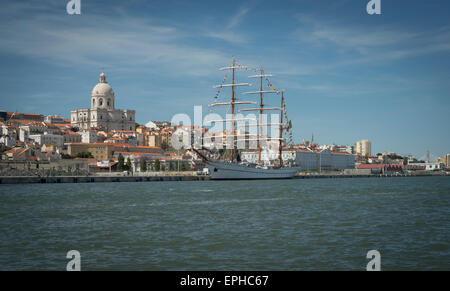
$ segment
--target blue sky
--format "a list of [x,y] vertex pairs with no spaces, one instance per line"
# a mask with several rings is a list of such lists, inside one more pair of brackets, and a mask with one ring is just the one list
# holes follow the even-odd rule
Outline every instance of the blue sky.
[[89,107],[90,93],[103,67],[116,96],[116,108],[135,109],[137,122],[143,123],[149,120],[170,120],[175,113],[193,113],[193,105],[205,105],[212,102],[216,91],[212,86],[221,82],[224,74],[216,69],[228,65],[233,55],[243,64],[253,67],[263,65],[266,71],[277,75],[271,80],[275,87],[285,89],[289,116],[293,123],[295,142],[313,135],[319,143],[354,144],[357,140],[370,139],[373,153],[388,151],[424,157],[428,149],[434,157],[450,152],[450,81],[450,1],[432,1],[382,0],[382,15],[368,15],[365,8],[368,0],[248,1],[111,1],[81,0],[81,15],[67,15],[65,8],[68,0],[37,0],[33,1],[0,1],[0,110],[69,115],[70,110]]

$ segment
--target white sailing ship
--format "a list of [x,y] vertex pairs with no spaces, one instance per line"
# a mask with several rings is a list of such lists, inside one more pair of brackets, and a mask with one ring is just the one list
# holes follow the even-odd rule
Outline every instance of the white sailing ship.
[[[236,83],[236,70],[247,68],[237,64],[234,57],[231,66],[226,67],[219,69],[227,71],[232,74],[232,80],[231,84],[222,84],[214,87],[219,88],[231,87],[231,102],[215,102],[209,106],[231,106],[231,119],[221,120],[215,120],[212,122],[229,122],[232,124],[231,128],[232,145],[229,150],[229,161],[210,158],[195,149],[192,150],[199,155],[206,165],[210,173],[211,179],[216,180],[234,180],[257,179],[289,179],[294,177],[298,172],[300,168],[283,163],[282,156],[282,150],[283,132],[286,128],[283,123],[284,94],[281,90],[281,103],[280,107],[264,107],[263,98],[263,94],[276,93],[280,93],[275,90],[263,90],[263,79],[273,75],[264,74],[264,70],[261,68],[258,75],[248,76],[251,78],[256,78],[260,80],[260,87],[258,91],[243,93],[246,94],[259,94],[259,108],[241,109],[240,112],[253,111],[259,112],[259,120],[256,125],[258,128],[258,133],[256,138],[258,149],[258,164],[254,165],[241,162],[238,153],[236,156],[236,138],[243,135],[236,135],[236,122],[241,120],[236,117],[236,105],[253,104],[257,102],[245,101],[237,101],[235,87],[244,86],[250,86],[250,83]],[[279,126],[279,137],[273,137],[263,139],[266,140],[277,140],[279,154],[277,163],[272,165],[262,165],[261,161],[262,141],[262,126]],[[280,119],[279,123],[264,124],[262,118],[263,112],[270,110],[280,111]]]

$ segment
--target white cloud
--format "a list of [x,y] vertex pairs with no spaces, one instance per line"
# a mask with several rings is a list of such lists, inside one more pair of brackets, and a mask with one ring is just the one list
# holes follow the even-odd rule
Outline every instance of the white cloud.
[[307,43],[317,47],[323,47],[331,44],[336,46],[336,51],[340,53],[344,58],[333,64],[337,66],[362,63],[390,61],[410,57],[431,54],[439,52],[450,51],[450,27],[448,26],[432,31],[406,30],[388,26],[358,27],[349,27],[320,20],[309,15],[299,14],[298,19],[302,24],[302,28],[295,30],[293,34],[293,38],[298,41]]
[[231,29],[237,27],[241,22],[246,14],[248,13],[249,9],[247,8],[241,8],[230,20],[227,26],[227,29]]
[[[58,13],[45,11],[24,16],[23,12],[28,10],[34,5],[26,6],[20,3],[15,6],[10,4],[11,9],[17,16],[12,15],[6,20],[0,21],[0,37],[2,41],[1,51],[36,58],[64,66],[94,66],[99,68],[111,65],[122,70],[133,69],[137,65],[158,66],[173,73],[182,72],[192,75],[199,75],[210,74],[212,68],[220,64],[227,63],[230,58],[218,49],[209,49],[194,45],[189,45],[184,41],[193,36],[189,32],[181,30],[175,26],[158,25],[147,18],[131,17],[122,13],[115,17],[90,14],[78,16],[68,16],[64,12]],[[233,40],[230,36],[222,36],[222,38]],[[239,40],[235,37],[234,41]]]

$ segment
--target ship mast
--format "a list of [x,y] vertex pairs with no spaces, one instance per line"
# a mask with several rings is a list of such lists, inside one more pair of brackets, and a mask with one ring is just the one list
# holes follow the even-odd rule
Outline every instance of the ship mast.
[[[246,104],[256,104],[256,102],[244,101],[236,101],[236,95],[234,87],[241,86],[250,86],[250,83],[236,83],[235,70],[245,68],[237,64],[235,58],[233,58],[231,66],[227,67],[220,68],[219,70],[231,70],[232,76],[232,80],[231,84],[222,84],[213,87],[218,88],[231,87],[232,91],[231,98],[231,102],[219,102],[221,103],[216,102],[208,106],[231,106],[231,119],[220,120],[208,121],[211,122],[231,122],[232,126],[231,135],[233,139],[233,143],[230,149],[230,160],[233,161],[234,157],[234,149],[236,142],[236,121],[242,120],[245,121],[250,120],[246,118],[242,119],[235,119],[235,105]],[[225,134],[228,136],[228,133]]]
[[[236,135],[235,127],[235,123],[234,116],[235,106],[234,102],[236,101],[235,98],[235,93],[234,86],[232,86],[232,90],[231,109],[231,115],[233,142],[232,146],[230,150],[230,161],[233,161],[234,155],[234,147],[236,139],[235,135]],[[235,67],[236,61],[235,63],[235,58],[233,58],[232,65],[232,85],[235,85]]]
[[[268,74],[264,74],[264,70],[262,66],[260,69],[260,74],[258,75],[249,76],[249,78],[259,78],[260,80],[260,89],[259,91],[251,92],[247,92],[243,94],[259,94],[260,96],[259,104],[259,108],[251,109],[244,109],[240,111],[259,111],[259,115],[258,136],[257,142],[258,144],[258,164],[261,164],[261,153],[262,149],[261,145],[262,127],[263,126],[262,121],[262,117],[263,111],[268,110],[279,110],[279,108],[264,108],[263,98],[263,94],[266,93],[278,93],[274,91],[263,91],[263,78],[271,77],[274,75]],[[269,124],[265,124],[266,126]]]
[[261,162],[261,143],[260,138],[262,134],[262,121],[263,105],[264,107],[263,100],[262,85],[263,81],[263,77],[264,71],[262,67],[260,69],[260,101],[259,120],[259,125],[260,125],[258,129],[259,134],[258,137],[258,164],[262,163]]
[[280,119],[279,138],[279,153],[280,167],[284,166],[283,165],[282,156],[282,144],[283,126],[283,116],[284,98],[284,91],[282,88],[281,93],[281,98],[280,115]]

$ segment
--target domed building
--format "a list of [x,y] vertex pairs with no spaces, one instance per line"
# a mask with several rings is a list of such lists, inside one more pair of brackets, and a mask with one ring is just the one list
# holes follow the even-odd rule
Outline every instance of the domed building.
[[106,75],[102,72],[100,75],[99,82],[93,89],[91,95],[91,109],[80,109],[71,111],[71,125],[81,130],[86,130],[92,127],[100,127],[103,131],[120,130],[135,130],[135,110],[125,110],[115,109],[115,96],[113,90],[106,80]]

